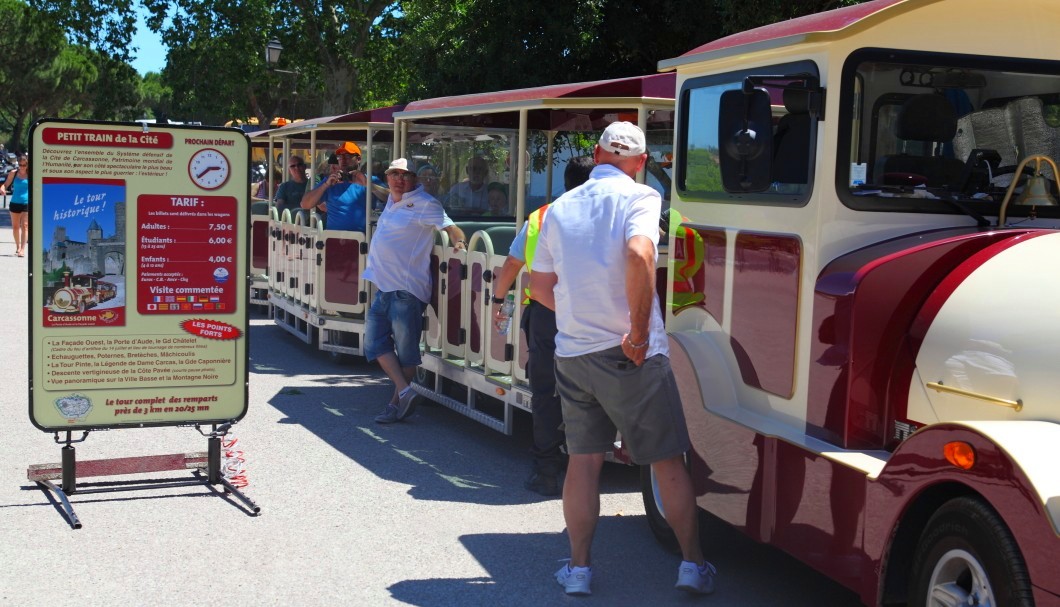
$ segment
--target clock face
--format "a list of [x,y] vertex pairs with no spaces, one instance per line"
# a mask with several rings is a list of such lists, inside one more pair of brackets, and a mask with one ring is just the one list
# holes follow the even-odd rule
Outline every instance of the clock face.
[[204,149],[198,151],[192,156],[188,166],[189,176],[194,183],[201,188],[208,190],[214,190],[225,184],[230,175],[230,165],[228,160],[220,151],[213,149]]

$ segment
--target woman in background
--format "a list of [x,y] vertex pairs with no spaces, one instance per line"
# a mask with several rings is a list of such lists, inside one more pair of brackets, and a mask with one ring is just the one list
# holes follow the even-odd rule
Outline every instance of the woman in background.
[[28,239],[28,216],[29,204],[28,157],[24,154],[20,154],[17,160],[17,169],[10,172],[5,181],[0,187],[0,196],[10,193],[11,197],[9,207],[12,223],[12,230],[17,256],[24,257],[26,243]]

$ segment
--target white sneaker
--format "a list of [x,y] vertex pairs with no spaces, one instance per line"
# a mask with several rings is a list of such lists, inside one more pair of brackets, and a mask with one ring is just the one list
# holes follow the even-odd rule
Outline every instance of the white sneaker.
[[695,594],[711,594],[714,590],[714,579],[717,572],[715,567],[708,562],[704,561],[704,565],[700,567],[693,562],[683,561],[679,566],[677,582],[674,588]]
[[570,595],[590,595],[591,591],[590,586],[592,574],[591,567],[572,567],[567,563],[555,573],[555,577],[558,583],[564,587],[566,593]]

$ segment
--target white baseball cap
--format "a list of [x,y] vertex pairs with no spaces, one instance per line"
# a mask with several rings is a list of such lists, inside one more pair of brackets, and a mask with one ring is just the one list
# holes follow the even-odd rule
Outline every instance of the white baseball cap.
[[408,165],[408,161],[404,158],[398,158],[390,163],[389,167],[385,172],[385,174],[389,174],[393,172],[399,171],[404,172],[410,172]]
[[624,121],[617,121],[610,124],[603,132],[598,144],[603,150],[614,153],[620,156],[637,156],[646,153],[646,143],[643,131],[632,123]]

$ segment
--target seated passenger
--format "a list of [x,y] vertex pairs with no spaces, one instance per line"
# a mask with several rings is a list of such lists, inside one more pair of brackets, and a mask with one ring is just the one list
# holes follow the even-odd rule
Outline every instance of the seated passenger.
[[[268,200],[269,196],[268,188],[269,186],[269,180],[267,177],[258,182],[253,198]],[[271,171],[273,187],[277,189],[283,177],[282,171],[278,167],[274,167]]]
[[489,210],[484,214],[490,216],[511,216],[508,201],[508,189],[506,184],[496,182],[492,182],[487,186]]
[[442,199],[440,188],[440,179],[437,171],[435,167],[429,164],[425,164],[417,170],[417,178],[419,183],[422,184],[426,193],[438,200]]
[[300,202],[304,194],[307,182],[306,165],[302,157],[296,155],[291,157],[288,165],[290,177],[277,188],[274,200],[278,213],[282,214],[285,209],[289,209],[292,215],[300,208]]
[[445,207],[459,214],[484,214],[488,209],[487,179],[489,171],[485,158],[474,156],[468,160],[466,167],[468,179],[460,182],[453,186],[448,195]]

